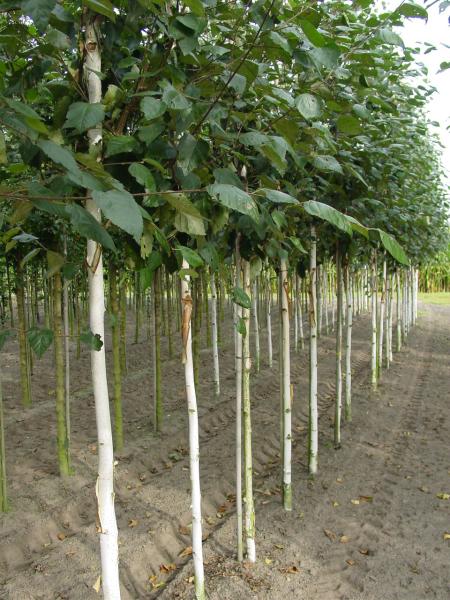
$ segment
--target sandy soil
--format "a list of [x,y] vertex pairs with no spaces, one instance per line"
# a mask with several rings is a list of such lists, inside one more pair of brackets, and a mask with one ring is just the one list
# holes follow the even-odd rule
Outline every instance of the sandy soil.
[[[353,421],[343,427],[343,447],[336,451],[331,443],[334,383],[334,337],[321,337],[319,359],[320,445],[320,472],[314,480],[307,476],[306,465],[307,382],[307,349],[293,355],[294,413],[294,511],[285,514],[280,504],[278,364],[271,371],[263,361],[261,374],[252,376],[254,455],[258,564],[239,566],[233,559],[235,540],[234,485],[234,366],[230,335],[226,335],[221,351],[221,401],[214,401],[210,349],[202,350],[201,382],[198,392],[200,423],[205,565],[209,600],[280,599],[327,600],[404,600],[446,599],[450,597],[450,542],[443,534],[450,531],[450,501],[437,497],[450,491],[450,365],[450,306],[421,306],[419,322],[375,394],[369,387],[370,336],[368,316],[358,317],[354,327],[354,372]],[[20,406],[15,342],[9,342],[1,357],[7,427],[7,446],[12,512],[0,517],[0,600],[91,600],[99,597],[93,588],[99,574],[98,542],[95,531],[94,487],[97,463],[93,401],[89,383],[89,360],[87,350],[79,361],[72,360],[73,397],[72,424],[74,476],[63,482],[57,476],[55,460],[52,352],[36,364],[33,379],[34,406],[25,412]],[[125,451],[118,456],[116,491],[123,599],[193,599],[192,563],[189,557],[189,476],[187,454],[187,416],[180,360],[164,360],[165,433],[160,437],[151,433],[152,397],[151,358],[147,339],[129,347],[129,374],[124,381]]]

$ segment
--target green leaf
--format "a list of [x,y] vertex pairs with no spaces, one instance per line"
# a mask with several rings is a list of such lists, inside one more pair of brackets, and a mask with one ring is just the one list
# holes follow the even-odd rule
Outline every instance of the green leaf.
[[258,210],[255,201],[244,191],[233,185],[225,184],[212,184],[207,187],[207,191],[211,197],[217,199],[220,203],[228,208],[249,216],[254,220],[258,220]]
[[322,66],[327,68],[332,69],[336,67],[339,61],[340,53],[339,49],[334,45],[331,45],[323,47],[315,48],[309,52],[309,55],[315,64],[318,69]]
[[393,236],[392,236],[380,229],[369,229],[369,234],[372,239],[378,239],[389,254],[396,260],[402,264],[409,266],[410,263],[406,254],[402,247]]
[[141,109],[146,119],[151,120],[155,119],[161,116],[165,113],[167,109],[167,105],[161,100],[150,96],[145,96],[141,101]]
[[63,128],[74,128],[79,133],[81,133],[96,126],[103,121],[105,114],[103,105],[99,103],[76,102],[71,104],[68,110]]
[[428,19],[428,13],[426,9],[422,6],[414,2],[404,2],[397,8],[395,12],[404,16],[414,18]]
[[80,342],[86,345],[93,350],[100,351],[103,345],[103,342],[99,333],[94,335],[92,331],[88,329],[80,334]]
[[70,48],[70,38],[65,34],[57,29],[52,28],[48,32],[45,37],[45,42],[60,50],[65,50]]
[[352,229],[367,239],[369,239],[369,229],[363,225],[356,219],[350,215],[346,215],[346,217],[349,221],[351,225]]
[[203,16],[205,12],[203,4],[204,3],[200,0],[184,0],[184,4],[190,8],[193,14],[197,15],[198,16]]
[[212,269],[214,271],[218,270],[220,262],[219,254],[218,253],[215,244],[211,242],[207,242],[199,251],[200,254],[204,260]]
[[47,250],[47,261],[48,267],[46,273],[47,277],[51,277],[61,269],[64,264],[65,260],[64,256],[58,253],[53,251]]
[[156,191],[156,184],[153,176],[151,172],[148,168],[143,165],[139,163],[132,163],[129,167],[129,172],[136,180],[140,184],[147,190],[152,191]]
[[357,119],[350,115],[346,114],[340,116],[337,120],[336,124],[338,131],[345,134],[352,135],[359,135],[362,131],[361,125]]
[[139,207],[130,192],[111,190],[107,192],[93,191],[93,200],[98,207],[103,212],[104,216],[121,229],[132,235],[135,240],[139,243],[143,230],[143,219]]
[[302,116],[306,119],[311,120],[320,117],[322,110],[322,106],[321,102],[319,98],[309,93],[304,93],[306,94],[302,94],[296,98],[296,105],[298,110]]
[[113,9],[112,3],[108,0],[83,0],[83,4],[92,10],[107,17],[115,23],[116,15]]
[[235,326],[238,333],[241,334],[244,338],[247,334],[247,331],[246,324],[245,320],[241,317],[240,317]]
[[0,332],[0,351],[2,350],[7,339],[11,336],[12,336],[12,331],[8,330],[3,330],[1,331]]
[[326,221],[351,236],[353,231],[350,223],[346,215],[326,204],[315,201],[308,201],[302,204],[302,206],[307,213],[322,220]]
[[116,248],[114,242],[109,234],[93,216],[82,207],[76,204],[71,204],[66,207],[66,214],[69,216],[72,226],[77,233],[88,239],[94,240],[109,250],[116,251]]
[[241,181],[238,176],[235,172],[228,168],[217,168],[213,170],[213,174],[215,179],[215,183],[222,184],[226,184],[233,185],[237,187],[242,188],[243,186]]
[[300,23],[303,32],[307,38],[314,46],[318,47],[322,47],[326,45],[327,41],[319,32],[310,21],[305,20],[301,20]]
[[404,48],[404,43],[401,37],[390,29],[384,28],[379,31],[378,36],[381,41],[389,45],[399,46]]
[[312,162],[313,166],[322,171],[329,172],[344,173],[340,164],[333,156],[327,155],[323,155],[321,156],[317,156],[313,158]]
[[177,213],[174,221],[174,225],[177,230],[178,231],[187,233],[191,235],[195,235],[202,236],[206,235],[205,227],[203,219],[200,219],[184,213]]
[[41,31],[46,29],[51,14],[56,4],[56,0],[25,0],[21,2],[21,7],[24,13],[32,19],[37,28]]
[[292,196],[284,192],[279,191],[266,188],[259,188],[256,193],[258,195],[262,195],[272,202],[276,203],[289,204],[299,204],[298,200]]
[[73,156],[72,152],[50,140],[39,140],[37,143],[38,147],[54,162],[61,165],[70,171],[76,174],[80,172],[80,170]]
[[182,257],[188,262],[191,267],[195,268],[200,267],[204,264],[203,260],[199,254],[194,250],[185,246],[179,245],[174,249],[181,253]]
[[202,215],[196,207],[188,198],[185,194],[181,193],[172,193],[164,195],[165,200],[177,211],[194,217],[202,220]]
[[125,153],[129,153],[134,151],[137,143],[134,137],[127,135],[121,135],[112,137],[108,141],[106,147],[106,152],[105,157],[110,157],[118,154]]
[[33,327],[27,331],[27,338],[30,346],[37,356],[39,358],[41,358],[48,348],[49,348],[53,341],[54,336],[52,330],[43,328]]
[[233,302],[244,308],[251,310],[251,299],[243,289],[239,287],[234,287],[232,292],[232,296]]

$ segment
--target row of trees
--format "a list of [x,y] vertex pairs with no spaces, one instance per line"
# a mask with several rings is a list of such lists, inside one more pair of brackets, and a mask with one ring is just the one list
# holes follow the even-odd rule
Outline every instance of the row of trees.
[[[194,557],[197,599],[204,597],[195,380],[201,312],[209,313],[217,396],[221,393],[218,351],[220,302],[228,295],[235,304],[238,558],[242,560],[244,536],[248,560],[256,560],[252,483],[250,382],[252,357],[256,371],[260,364],[259,340],[250,348],[251,311],[255,334],[263,313],[271,333],[271,310],[276,288],[280,310],[280,382],[282,413],[283,504],[286,511],[292,508],[290,350],[292,321],[294,325],[294,345],[304,343],[303,316],[308,314],[310,346],[309,472],[316,474],[318,466],[317,364],[317,328],[336,313],[336,388],[335,445],[341,441],[343,323],[346,318],[345,415],[351,417],[351,329],[354,297],[361,306],[370,294],[372,315],[372,383],[376,387],[385,348],[387,365],[392,358],[392,331],[396,312],[398,349],[416,315],[417,267],[437,252],[447,239],[446,202],[436,141],[430,133],[424,110],[431,88],[411,83],[420,73],[413,56],[394,29],[406,17],[427,18],[423,6],[405,1],[392,13],[376,13],[370,0],[286,3],[273,0],[251,3],[192,0],[183,2],[86,0],[79,2],[25,0],[4,3],[0,21],[0,50],[3,59],[0,84],[2,232],[5,290],[1,303],[3,319],[13,318],[16,303],[23,404],[31,404],[30,347],[41,354],[54,340],[59,463],[61,475],[70,474],[70,433],[67,344],[70,334],[90,345],[99,451],[98,503],[103,593],[107,599],[120,597],[113,477],[113,444],[104,347],[105,296],[112,317],[114,376],[114,428],[116,449],[122,446],[121,379],[126,371],[125,319],[128,289],[132,287],[138,337],[151,289],[155,396],[154,429],[160,432],[163,422],[160,342],[164,310],[179,306],[181,345],[166,327],[172,351],[182,353],[189,413]],[[242,524],[242,474],[244,479],[245,519]],[[47,323],[37,326],[42,303]],[[272,361],[272,341],[268,342],[269,365]],[[90,328],[84,330],[86,312]]]

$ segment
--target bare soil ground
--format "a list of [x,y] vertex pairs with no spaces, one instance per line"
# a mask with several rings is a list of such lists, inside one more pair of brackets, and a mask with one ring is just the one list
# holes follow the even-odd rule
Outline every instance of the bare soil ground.
[[[258,564],[252,565],[235,563],[234,458],[234,365],[231,322],[224,325],[221,365],[222,396],[214,401],[211,350],[202,350],[199,401],[205,564],[209,600],[403,600],[448,599],[450,595],[450,540],[443,537],[450,529],[450,500],[437,497],[450,492],[450,306],[422,305],[418,323],[374,394],[369,387],[370,340],[368,316],[358,317],[354,326],[354,370],[353,421],[344,425],[342,449],[334,450],[332,440],[334,385],[334,337],[323,335],[320,341],[319,368],[320,438],[319,475],[312,480],[306,469],[307,381],[308,358],[306,349],[292,356],[292,379],[294,386],[294,511],[285,514],[280,503],[278,363],[270,370],[262,356],[262,372],[251,377]],[[11,341],[1,356],[7,427],[7,453],[12,511],[0,517],[0,600],[94,600],[100,596],[92,589],[100,572],[95,520],[96,436],[88,352],[72,362],[72,436],[74,476],[64,481],[57,478],[52,357],[51,353],[36,363],[33,378],[34,407],[24,411],[19,402],[17,348]],[[153,394],[150,347],[143,330],[141,343],[129,345],[129,373],[123,383],[126,448],[117,458],[116,502],[120,539],[120,559],[123,599],[193,599],[192,562],[189,556],[190,518],[187,423],[182,367],[178,358],[168,360],[165,347],[163,371],[166,418],[163,436],[152,434]],[[262,348],[264,354],[266,333],[262,330]]]

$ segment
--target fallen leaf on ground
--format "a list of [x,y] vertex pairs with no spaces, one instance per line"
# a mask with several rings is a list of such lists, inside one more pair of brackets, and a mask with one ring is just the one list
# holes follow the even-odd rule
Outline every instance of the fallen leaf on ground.
[[182,557],[186,557],[192,555],[193,549],[192,551],[192,546],[189,546],[187,547],[179,553],[179,556]]
[[161,564],[159,567],[160,572],[167,573],[169,573],[177,568],[175,563],[171,563],[167,564]]
[[443,536],[444,540],[450,539],[450,533],[448,532],[444,532]]
[[360,502],[373,502],[373,497],[371,496],[360,495],[359,498]]
[[273,560],[267,557],[265,557],[264,561],[266,565],[268,565],[272,564]]
[[92,586],[94,590],[95,590],[97,594],[100,592],[101,584],[101,576],[98,576],[97,580],[96,581],[93,586]]
[[351,499],[351,503],[355,505],[359,505],[360,504],[360,500],[358,499]]
[[348,536],[344,535],[342,535],[339,540],[341,544],[342,543],[347,543],[351,540],[350,539]]
[[190,535],[191,531],[190,528],[182,525],[180,525],[178,531],[179,529],[179,533],[183,535]]
[[274,544],[275,548],[280,549],[280,550],[285,548],[284,547],[282,544]]
[[293,565],[292,566],[284,567],[283,567],[278,570],[282,573],[287,574],[297,574],[299,573],[299,569],[297,566]]
[[57,538],[61,541],[63,541],[66,537],[67,536],[63,533],[61,532],[57,534]]
[[426,486],[420,486],[418,489],[423,492],[428,494],[429,490]]
[[332,506],[335,507],[339,506],[339,502],[335,501],[332,501]]
[[439,493],[438,495],[437,493],[437,498],[442,500],[446,500],[450,499],[450,494],[446,493]]
[[358,550],[360,554],[365,555],[369,555],[369,549],[363,548],[361,548]]
[[323,529],[324,533],[331,541],[336,541],[337,537],[337,535],[332,531],[327,529]]
[[157,577],[156,575],[153,575],[149,577],[149,580],[152,586],[152,589],[158,589],[165,585],[164,582],[158,582]]
[[351,566],[355,565],[355,561],[352,559],[347,559],[346,562],[349,566]]
[[134,519],[130,519],[128,523],[128,527],[131,528],[133,528],[137,526],[138,522],[138,521]]

